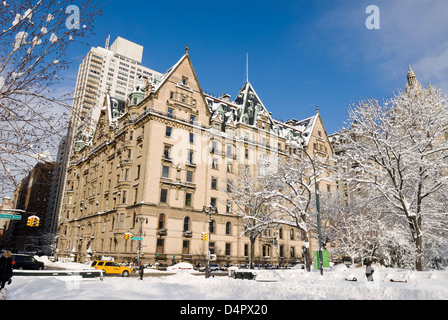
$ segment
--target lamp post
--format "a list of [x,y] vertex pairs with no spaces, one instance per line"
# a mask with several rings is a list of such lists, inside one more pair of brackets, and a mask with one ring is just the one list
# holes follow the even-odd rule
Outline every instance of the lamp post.
[[204,206],[201,212],[209,215],[209,223],[208,242],[207,260],[207,264],[205,270],[205,278],[209,278],[210,276],[210,259],[211,255],[210,250],[211,228],[212,219],[211,218],[212,214],[217,214],[217,208],[210,204],[209,206]]
[[146,221],[146,223],[148,222],[147,218],[146,218],[142,215],[136,217],[136,221],[134,222],[140,222],[140,227],[139,232],[137,236],[132,231],[128,231],[127,234],[131,234],[135,237],[131,238],[131,240],[138,240],[137,257],[137,264],[139,268],[141,265],[141,254],[143,235],[143,222]]
[[307,155],[312,165],[313,169],[314,177],[315,193],[316,203],[317,217],[318,239],[318,260],[319,264],[320,274],[323,275],[323,269],[322,248],[322,242],[320,214],[320,206],[318,189],[317,184],[317,178],[315,165],[313,160],[310,155],[306,152],[304,148],[300,147],[295,141],[291,141],[291,146],[300,150]]

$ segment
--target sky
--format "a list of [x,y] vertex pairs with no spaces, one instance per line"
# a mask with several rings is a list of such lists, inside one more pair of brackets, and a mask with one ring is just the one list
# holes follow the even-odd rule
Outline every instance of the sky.
[[[211,1],[162,1],[110,0],[103,3],[103,15],[95,20],[95,34],[87,39],[89,46],[73,47],[70,53],[74,63],[61,85],[65,88],[74,88],[78,66],[90,47],[105,46],[106,36],[111,35],[111,42],[119,36],[144,46],[142,65],[163,73],[182,57],[188,44],[190,57],[202,88],[206,92],[218,96],[226,92],[233,99],[246,80],[246,53],[248,57],[249,80],[266,107],[276,120],[304,119],[315,114],[317,105],[328,135],[342,128],[347,120],[348,106],[372,97],[381,101],[404,87],[409,64],[416,73],[419,81],[426,87],[429,82],[447,92],[448,84],[448,0],[349,0]],[[374,13],[365,11],[369,5],[376,5],[379,10],[379,29],[367,29],[366,22]]]

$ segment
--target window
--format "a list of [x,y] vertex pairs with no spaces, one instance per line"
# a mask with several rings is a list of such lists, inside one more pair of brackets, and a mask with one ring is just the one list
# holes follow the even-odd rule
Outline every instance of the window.
[[232,163],[227,163],[227,172],[231,173],[232,171]]
[[210,205],[214,207],[215,208],[216,208],[217,200],[216,198],[212,197],[210,201]]
[[192,194],[190,193],[186,193],[185,202],[185,206],[191,206],[192,204]]
[[211,184],[211,188],[216,190],[217,188],[217,179],[216,177],[212,177]]
[[230,256],[231,254],[231,245],[230,243],[226,243],[225,246],[225,254],[226,256]]
[[217,163],[217,159],[216,158],[212,158],[212,169],[218,169]]
[[126,203],[127,199],[127,192],[125,189],[122,194],[122,204],[126,204],[127,202]]
[[134,188],[134,204],[138,203],[137,202],[138,190],[138,188]]
[[210,223],[210,233],[215,233],[216,231],[216,222],[215,220],[211,220]]
[[173,100],[174,98],[174,92],[170,92],[170,100]]
[[166,160],[170,160],[170,148],[172,147],[165,145],[164,148],[164,159]]
[[142,165],[137,165],[137,175],[136,180],[140,178],[141,166]]
[[248,159],[249,157],[249,149],[246,148],[245,151],[245,159]]
[[193,182],[193,171],[187,171],[187,175],[186,180],[188,182]]
[[226,224],[226,235],[231,235],[231,223],[229,220]]
[[160,254],[164,253],[164,240],[163,238],[159,238],[157,239],[156,248],[156,253]]
[[194,134],[193,133],[189,133],[189,139],[190,143],[194,143]]
[[190,241],[186,240],[183,241],[182,254],[186,255],[190,254],[189,251],[189,247]]
[[165,223],[166,217],[164,213],[162,213],[159,215],[158,222],[158,229],[165,229]]
[[162,175],[163,178],[169,178],[169,167],[167,166],[163,166]]
[[171,127],[167,126],[166,129],[166,133],[164,134],[168,137],[171,137],[172,129]]
[[168,108],[167,116],[170,118],[173,118],[174,110],[173,108]]
[[193,159],[193,152],[194,151],[190,150],[188,152],[188,159],[187,159],[189,164],[194,164]]
[[194,115],[190,115],[190,124],[194,124],[195,120],[196,122],[196,117]]
[[215,154],[213,153],[218,153],[217,147],[217,143],[216,141],[212,141],[212,144],[211,153]]
[[129,175],[130,169],[125,169],[125,175],[124,179],[125,181],[129,181]]
[[167,203],[167,199],[168,191],[167,189],[161,189],[160,202],[163,203]]
[[294,240],[294,230],[292,229],[290,229],[290,240]]
[[226,202],[226,213],[231,213],[232,209],[231,201],[230,200]]
[[124,229],[124,213],[122,213],[120,214],[119,225],[119,229]]
[[182,100],[181,98],[182,103],[186,103],[186,95],[184,94],[182,94]]
[[183,77],[182,79],[182,83],[183,85],[187,85],[188,83],[188,78],[187,77]]
[[265,257],[269,257],[270,255],[270,246],[268,245],[263,245],[262,250],[264,258]]
[[228,157],[232,157],[233,153],[232,151],[232,147],[231,145],[227,145],[226,150],[226,156]]
[[184,218],[184,224],[183,231],[190,231],[190,219],[188,216]]

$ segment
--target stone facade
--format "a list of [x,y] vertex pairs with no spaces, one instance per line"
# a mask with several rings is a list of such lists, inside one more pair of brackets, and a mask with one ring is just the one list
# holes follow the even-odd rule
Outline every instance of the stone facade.
[[[273,120],[250,83],[246,82],[233,102],[228,95],[214,97],[203,92],[191,62],[187,49],[185,55],[158,80],[141,78],[125,102],[106,96],[92,141],[78,143],[68,166],[64,200],[59,217],[60,226],[58,255],[72,258],[81,261],[109,256],[120,262],[129,262],[135,259],[139,250],[139,241],[124,238],[126,233],[142,237],[140,255],[143,262],[169,264],[182,261],[205,265],[208,243],[201,240],[201,233],[209,230],[209,216],[203,212],[203,207],[212,204],[217,208],[217,214],[212,214],[211,253],[216,255],[218,264],[248,263],[249,239],[242,235],[244,225],[229,205],[226,190],[227,181],[245,166],[255,169],[260,156],[289,156],[291,141],[305,137],[304,146],[310,154],[318,153],[328,157],[332,152],[319,112],[303,121],[291,120],[285,123]],[[259,237],[255,250],[256,263],[275,264],[301,260],[302,243],[298,229],[284,226],[281,230],[269,230]],[[321,191],[330,191],[333,185],[320,185]],[[275,234],[279,234],[278,247],[273,244]],[[317,246],[313,241],[311,250],[317,250]]]

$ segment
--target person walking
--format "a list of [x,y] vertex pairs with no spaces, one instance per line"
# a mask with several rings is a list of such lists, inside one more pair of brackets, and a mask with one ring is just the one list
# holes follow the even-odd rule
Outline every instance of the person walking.
[[366,265],[366,273],[367,281],[373,281],[373,276],[374,270],[372,266],[371,265],[371,261],[368,261]]
[[144,267],[145,268],[143,263],[142,262],[139,269],[140,279],[141,280],[143,280],[144,271]]
[[12,255],[11,251],[7,250],[5,250],[0,260],[0,277],[1,285],[0,290],[4,289],[6,283],[11,284],[12,274],[13,274],[12,269],[12,261],[11,257]]

